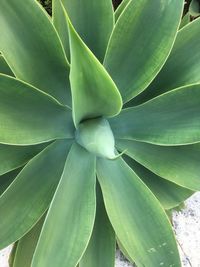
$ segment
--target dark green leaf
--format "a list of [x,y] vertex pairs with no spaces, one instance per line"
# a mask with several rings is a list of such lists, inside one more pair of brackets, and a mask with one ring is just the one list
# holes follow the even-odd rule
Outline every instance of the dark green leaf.
[[0,73],[8,75],[13,76],[13,73],[6,62],[3,56],[1,54],[0,56]]
[[32,267],[49,266],[47,267],[63,266],[72,267],[76,266],[85,251],[92,233],[95,217],[96,202],[95,191],[96,176],[95,175],[95,157],[82,148],[78,144],[74,144],[68,156],[62,177],[59,185],[48,212],[37,248],[33,260]]
[[20,171],[22,169],[17,169],[0,176],[0,197],[4,192],[10,185],[14,180]]
[[124,11],[127,6],[132,0],[123,0],[116,10],[115,13],[115,21],[116,23],[119,17],[122,13],[123,11],[124,13]]

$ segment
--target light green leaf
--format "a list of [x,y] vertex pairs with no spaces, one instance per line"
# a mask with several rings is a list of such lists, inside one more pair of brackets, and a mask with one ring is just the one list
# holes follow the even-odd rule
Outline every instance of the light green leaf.
[[164,178],[181,186],[194,190],[199,191],[200,189],[200,178],[199,180],[200,166],[199,162],[200,154],[200,144],[196,144],[184,146],[161,146],[144,143],[135,141],[121,140],[116,140],[117,147],[121,150],[127,149],[125,153],[153,172],[159,176]]
[[0,139],[0,143],[16,145],[27,145],[45,142],[59,138],[71,138],[73,135],[74,129],[71,117],[71,111],[66,107],[59,104],[55,99],[27,84],[13,78],[4,75],[0,75],[0,118],[1,124]]
[[47,209],[51,201],[57,185],[60,179],[64,166],[64,165],[70,145],[70,141],[57,141],[50,145],[44,150],[30,161],[22,170],[11,185],[0,198],[0,213],[3,220],[0,221],[0,249],[1,249],[14,242],[20,238],[29,231],[44,213]]
[[[179,27],[179,30],[186,26],[186,25],[190,23],[190,16],[189,12],[185,14],[181,21],[181,23]],[[178,36],[177,34],[177,38],[178,40]],[[176,46],[176,41],[175,44]],[[173,53],[173,50],[172,51]]]
[[21,170],[17,169],[0,176],[0,197],[4,192],[14,180],[20,171]]
[[[165,209],[171,209],[178,206],[179,204],[183,202],[195,192],[182,187],[181,187],[174,183],[168,181],[158,176],[143,166],[138,163],[134,160],[128,157],[125,157],[125,160],[138,176],[148,187],[157,198]],[[165,160],[164,158],[163,161]]]
[[181,18],[183,5],[184,0],[177,0],[173,1],[169,0],[162,1],[158,0],[151,1],[147,0],[139,0],[130,2],[118,20],[110,39],[104,62],[104,65],[117,85],[122,95],[123,101],[126,102],[144,90],[156,76],[165,62],[173,45]]
[[125,109],[116,117],[109,120],[115,137],[119,139],[127,139],[162,145],[182,145],[196,143],[200,141],[200,84],[196,84],[187,87],[183,87],[166,93],[139,106]]
[[73,118],[76,126],[84,119],[99,117],[103,116],[108,117],[113,116],[119,113],[122,106],[122,102],[120,94],[116,86],[104,68],[80,38],[73,27],[67,16],[67,13],[65,12],[67,21],[68,19],[70,38],[71,60],[71,67],[70,78],[72,93]]
[[46,266],[50,267],[61,266],[73,267],[77,265],[80,259],[85,251],[92,233],[94,223],[96,206],[95,191],[96,176],[95,175],[95,157],[75,143],[69,153],[61,180],[51,204],[44,225],[33,259],[32,267],[37,267]]
[[123,0],[119,6],[117,8],[115,12],[115,21],[116,23],[119,17],[125,9],[127,6],[132,0]]
[[[99,1],[89,0],[82,1],[78,0],[61,0],[77,32],[85,43],[100,61],[103,61],[108,41],[114,25],[114,13],[112,4],[112,0],[103,0]],[[67,54],[69,57],[69,42],[68,38],[67,23],[62,9],[59,0],[53,0],[53,20],[63,42]]]
[[101,190],[99,185],[97,182],[97,187],[96,191],[97,197],[97,205],[95,223],[91,239],[84,255],[80,262],[79,267],[114,267],[115,263],[115,249],[116,247],[115,234],[108,218],[105,208]]
[[190,15],[195,17],[200,15],[200,2],[197,0],[192,0],[189,7],[189,11]]
[[199,47],[200,39],[200,19],[197,19],[181,29],[178,33],[174,46],[170,55],[166,63],[155,79],[144,92],[134,99],[133,99],[129,105],[137,105],[165,92],[172,90],[172,89],[200,82],[200,51]]
[[161,207],[158,201],[151,192],[139,178],[135,174],[121,158],[114,161],[98,159],[97,164],[97,174],[102,190],[107,213],[115,231],[120,241],[128,254],[138,267],[149,266],[147,267],[164,266],[168,267],[171,266],[181,267],[178,251],[173,233],[172,228],[164,211]]
[[13,266],[11,267],[31,267],[31,264],[34,252],[38,241],[43,224],[44,220],[44,215],[29,232],[23,237],[18,241],[17,247],[15,253],[13,264]]
[[31,146],[18,146],[4,145],[0,144],[0,175],[2,175],[8,172],[24,165],[33,157],[48,145],[46,144],[42,144]]
[[3,56],[0,54],[0,73],[8,75],[13,76],[13,73],[6,62]]
[[17,78],[25,81],[55,97],[64,104],[70,105],[71,100],[69,82],[69,67],[65,57],[61,43],[50,19],[40,5],[36,1],[30,0],[8,0],[0,0],[0,50]]

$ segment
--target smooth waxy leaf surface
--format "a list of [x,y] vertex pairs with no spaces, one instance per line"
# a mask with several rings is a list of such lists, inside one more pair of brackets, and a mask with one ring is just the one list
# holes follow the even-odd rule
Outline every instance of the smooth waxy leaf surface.
[[19,173],[19,169],[15,170],[14,170],[10,172],[0,176],[0,194],[1,196],[4,192],[14,180],[18,174]]
[[0,73],[8,75],[13,76],[13,74],[11,70],[5,60],[3,56],[1,54],[0,57]]
[[[33,260],[32,267],[49,266],[47,267],[63,266],[72,267],[76,266],[83,254],[86,248],[92,233],[95,217],[96,202],[95,189],[96,178],[95,173],[95,157],[82,148],[78,144],[74,144],[68,156],[60,183],[50,206],[39,241]],[[62,242],[62,247],[59,246]]]
[[116,247],[115,234],[113,229],[111,225],[106,212],[102,195],[101,190],[99,184],[97,184],[97,188],[96,192],[97,196],[97,205],[95,223],[93,230],[92,236],[90,240],[89,244],[85,253],[79,264],[79,267],[114,267],[115,263],[115,251]]
[[32,227],[44,213],[47,209],[52,199],[53,195],[62,173],[67,155],[70,145],[70,143],[66,141],[56,141],[31,160],[22,170],[11,185],[0,198],[0,213],[3,219],[0,222],[0,247],[1,249],[21,238],[25,233],[29,231]]
[[[184,14],[186,15],[182,18],[181,23],[179,27],[179,30],[186,26],[189,22],[190,24],[190,16],[189,12],[186,14]],[[177,37],[178,39],[178,36]],[[175,44],[176,46],[176,43]],[[173,50],[172,51],[173,53]]]
[[162,146],[154,145],[146,143],[124,140],[117,140],[117,147],[121,150],[127,149],[126,153],[135,160],[159,176],[164,178],[181,186],[194,190],[200,190],[200,181],[199,177],[200,169],[199,159],[200,155],[200,144],[196,144],[184,146]]
[[120,90],[124,102],[126,102],[144,90],[155,77],[165,62],[169,54],[174,42],[182,14],[183,0],[177,0],[173,1],[169,0],[162,1],[158,0],[151,1],[147,0],[139,0],[137,1],[131,1],[119,18],[110,39],[104,62],[106,68]]
[[116,10],[115,13],[115,21],[117,21],[119,17],[125,9],[127,6],[132,0],[123,0]]
[[192,0],[189,7],[189,11],[190,15],[195,17],[200,15],[200,2],[197,0]]
[[163,145],[179,145],[196,143],[200,141],[200,84],[198,84],[171,91],[139,106],[125,109],[115,118],[110,119],[109,121],[115,137],[121,139],[125,139],[134,140]]
[[38,241],[41,230],[43,224],[44,218],[42,217],[32,229],[23,237],[18,241],[17,246],[14,257],[14,259],[12,267],[30,267],[35,249]]
[[38,153],[47,146],[47,144],[43,144],[32,146],[18,146],[4,145],[0,144],[0,175],[2,175],[21,166],[25,165],[24,164]]
[[[89,0],[84,1],[76,0],[61,0],[76,30],[82,39],[99,60],[103,61],[108,41],[114,25],[114,14],[111,0],[103,0],[99,1]],[[53,13],[54,23],[59,33],[64,45],[67,55],[69,55],[69,48],[68,31],[66,31],[67,22],[66,22],[59,0],[54,0],[53,9]]]
[[[132,159],[128,157],[124,158],[129,165],[148,187],[157,198],[165,209],[171,209],[177,206],[184,201],[194,193],[194,192],[188,189],[181,187],[174,183],[168,181],[158,176],[149,170]],[[164,158],[163,161],[165,160]]]
[[50,20],[38,3],[32,0],[8,0],[0,0],[0,23],[1,27],[0,32],[0,50],[5,57],[16,77],[29,83],[57,98],[62,103],[70,105],[69,72],[69,67],[64,55],[64,51],[56,32]]
[[168,220],[164,211],[161,207],[158,201],[151,192],[121,158],[113,161],[98,159],[97,164],[97,174],[102,190],[106,208],[109,218],[120,241],[128,254],[138,267],[146,266],[150,267],[161,266],[174,266],[179,267],[181,266],[175,240],[170,223]]
[[200,82],[200,51],[199,47],[200,37],[200,19],[198,19],[193,22],[179,31],[178,35],[171,53],[166,63],[155,79],[145,91],[140,95],[131,101],[132,106],[133,105],[142,103],[150,99],[167,91],[183,86]]
[[8,76],[0,75],[0,120],[1,124],[0,139],[0,143],[9,144],[23,145],[40,143],[58,138],[71,138],[74,132],[73,123],[71,117],[71,112],[68,108],[61,105],[53,98],[29,85],[13,78],[9,78]]
[[[71,59],[71,67],[70,78],[72,93],[73,118],[76,126],[84,119],[93,118],[103,116],[108,117],[113,116],[119,113],[121,109],[122,104],[121,97],[118,90],[116,86],[104,68],[87,47],[80,38],[74,29],[72,25],[68,19],[70,37]],[[67,18],[67,13],[65,13]]]

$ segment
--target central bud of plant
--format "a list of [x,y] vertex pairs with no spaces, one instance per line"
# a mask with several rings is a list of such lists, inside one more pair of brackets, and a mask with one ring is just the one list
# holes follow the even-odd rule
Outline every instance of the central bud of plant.
[[78,128],[76,131],[76,141],[83,147],[90,152],[96,155],[97,156],[106,158],[110,159],[114,159],[119,156],[115,156],[115,142],[113,134],[110,126],[108,121],[106,119],[102,118],[98,118],[96,119],[91,119],[80,123]]

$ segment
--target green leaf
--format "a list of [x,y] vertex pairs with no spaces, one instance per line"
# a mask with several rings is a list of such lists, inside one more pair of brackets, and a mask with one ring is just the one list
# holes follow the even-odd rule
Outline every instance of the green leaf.
[[[157,198],[165,209],[171,209],[177,206],[181,203],[183,202],[195,192],[185,188],[181,187],[174,183],[168,181],[158,176],[143,166],[138,163],[134,160],[126,156],[125,160],[138,176],[148,187]],[[164,158],[163,161],[165,160]]]
[[108,218],[105,208],[101,190],[99,185],[97,182],[97,187],[96,191],[97,197],[97,205],[95,223],[91,239],[88,246],[86,251],[83,256],[80,262],[79,267],[114,267],[115,263],[115,251],[116,247],[115,234]]
[[16,145],[27,145],[45,142],[59,138],[71,138],[73,135],[74,129],[71,117],[71,111],[66,107],[59,104],[55,99],[27,84],[13,78],[4,75],[0,75],[0,118],[1,124],[0,139],[0,143]]
[[[189,12],[185,14],[181,21],[181,23],[179,29],[179,30],[186,26],[186,25],[190,23],[190,16]],[[177,38],[178,40],[178,36],[177,34]],[[176,46],[176,41],[175,44]],[[173,53],[173,50],[172,51]]]
[[8,65],[5,60],[3,56],[1,54],[0,56],[0,73],[5,74],[11,76],[13,76],[13,73]]
[[44,215],[29,232],[19,240],[17,246],[14,258],[13,266],[11,267],[31,267],[31,264],[34,252],[38,241],[43,224],[44,220]]
[[0,23],[1,27],[0,32],[0,50],[11,68],[16,77],[35,86],[53,96],[63,103],[70,105],[71,100],[69,82],[69,67],[65,57],[63,48],[50,19],[40,5],[36,1],[30,0],[8,0],[0,0]]
[[192,0],[189,7],[189,11],[190,15],[195,17],[200,15],[200,2],[197,0]]
[[[80,36],[84,42],[96,56],[100,61],[104,61],[103,60],[108,42],[111,33],[114,25],[114,15],[113,8],[111,0],[103,0],[99,1],[87,0],[83,1],[77,0],[61,0],[77,32]],[[68,38],[67,23],[62,9],[59,0],[53,0],[53,20],[63,42],[66,52],[69,57],[69,42]]]
[[48,212],[35,254],[33,260],[32,267],[37,267],[46,266],[50,267],[61,266],[73,267],[77,265],[80,259],[85,251],[92,233],[94,223],[96,206],[95,191],[96,176],[95,175],[95,157],[79,146],[78,144],[74,143],[67,159],[62,177]]
[[151,192],[139,178],[135,174],[121,158],[114,161],[98,159],[97,164],[97,175],[102,189],[106,210],[117,236],[128,254],[138,267],[146,266],[150,267],[161,266],[173,266],[180,267],[181,265],[177,248],[171,225],[164,211],[161,207],[158,201]]
[[196,84],[171,91],[141,105],[134,107],[125,109],[116,117],[109,120],[115,137],[119,139],[126,139],[146,142],[161,145],[182,145],[196,143],[200,141],[200,84]]
[[24,165],[33,157],[37,154],[47,146],[47,144],[41,144],[33,146],[16,146],[4,145],[0,144],[0,175],[2,175],[10,171],[20,167]]
[[57,185],[60,179],[64,166],[64,165],[70,145],[70,141],[57,141],[50,145],[44,150],[30,161],[22,170],[11,185],[0,198],[0,213],[3,220],[0,221],[0,249],[1,249],[14,242],[20,238],[29,231],[44,213],[47,209],[51,201]]
[[20,171],[21,170],[17,169],[0,176],[0,197],[4,192],[10,185],[14,180]]
[[123,0],[119,6],[117,8],[115,12],[115,21],[116,23],[118,19],[122,13],[122,11],[123,13],[125,9],[132,0]]
[[104,62],[106,68],[118,87],[122,95],[123,101],[126,102],[141,92],[150,84],[162,67],[166,60],[169,54],[174,42],[178,28],[182,13],[183,4],[184,0],[177,0],[173,1],[169,0],[162,1],[158,0],[151,1],[147,0],[139,0],[130,2],[118,20],[110,39]]
[[117,140],[116,143],[117,147],[121,150],[126,150],[126,154],[159,176],[164,178],[179,185],[196,191],[200,191],[200,178],[199,180],[200,166],[199,162],[200,154],[200,144],[196,144],[184,146],[161,146],[145,143],[133,141],[123,140]]
[[18,242],[15,242],[10,253],[8,261],[9,265],[9,267],[13,267],[15,255],[17,247]]
[[73,27],[67,16],[67,13],[65,12],[67,21],[68,19],[70,37],[71,59],[71,67],[70,78],[72,93],[73,118],[76,126],[83,120],[102,116],[108,117],[113,116],[119,113],[122,106],[122,102],[120,94],[116,86],[104,68],[80,38]]
[[178,33],[174,46],[170,55],[166,63],[155,79],[144,92],[134,99],[133,99],[129,105],[137,105],[142,103],[154,97],[176,88],[200,82],[200,51],[199,47],[200,39],[200,19],[197,19],[181,29]]

